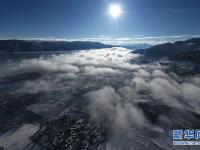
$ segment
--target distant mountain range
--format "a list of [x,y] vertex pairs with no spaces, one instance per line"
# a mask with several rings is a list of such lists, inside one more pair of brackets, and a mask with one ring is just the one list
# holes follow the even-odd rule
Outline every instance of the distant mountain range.
[[99,42],[80,41],[75,41],[71,42],[67,41],[40,41],[14,40],[0,40],[0,52],[31,52],[50,51],[60,51],[77,50],[96,49],[103,48],[107,48],[114,47],[110,45],[106,45]]
[[99,42],[81,41],[71,41],[73,42],[67,41],[52,41],[26,40],[0,40],[0,52],[32,52],[51,51],[60,51],[77,50],[96,49],[105,48],[118,47],[122,47],[134,50],[137,49],[141,49],[150,47],[151,45],[145,43],[143,44],[138,44],[120,45],[111,45],[103,44]]
[[[166,43],[158,45],[152,46],[148,44],[142,44],[122,45],[121,44],[120,47],[123,47],[134,50],[133,52],[135,53],[142,54],[147,57],[150,58],[154,59],[167,58],[178,60],[187,60],[196,62],[200,62],[200,38],[195,38],[184,41],[180,41],[173,43]],[[41,41],[21,40],[0,40],[0,52],[2,53],[6,53],[11,52],[9,53],[18,52],[39,52],[44,51],[42,52],[55,51],[61,51],[78,50],[95,49],[108,48],[115,47],[119,47],[120,46],[102,44],[103,43],[98,42],[82,41],[71,41],[73,42],[65,41]]]
[[200,62],[200,38],[195,38],[184,41],[180,41],[173,43],[166,43],[158,45],[153,46],[146,49],[138,49],[134,51],[134,53],[138,53],[148,57],[158,59],[166,57],[167,58],[178,60],[186,60],[191,61]]

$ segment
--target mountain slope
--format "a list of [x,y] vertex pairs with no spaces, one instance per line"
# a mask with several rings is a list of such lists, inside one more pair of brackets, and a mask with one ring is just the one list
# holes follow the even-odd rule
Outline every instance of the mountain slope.
[[79,41],[67,42],[69,41],[35,41],[17,40],[0,40],[0,52],[30,52],[49,51],[59,51],[76,50],[93,49],[104,48],[108,48],[112,47],[111,45],[107,45],[97,42]]
[[134,51],[134,53],[137,53],[142,54],[149,57],[154,58],[160,58],[167,57],[173,59],[185,60],[196,61],[200,62],[200,38],[194,38],[184,41],[180,41],[173,43],[166,43],[158,45],[156,45],[146,49],[139,49]]

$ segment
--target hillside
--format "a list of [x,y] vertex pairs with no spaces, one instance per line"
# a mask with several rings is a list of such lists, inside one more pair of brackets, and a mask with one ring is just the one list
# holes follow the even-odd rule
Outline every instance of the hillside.
[[49,51],[58,51],[77,50],[93,49],[104,48],[109,48],[113,46],[103,44],[98,42],[80,41],[75,41],[71,42],[67,41],[35,41],[17,40],[0,40],[0,52],[30,52]]
[[134,53],[137,53],[142,54],[151,58],[163,58],[165,57],[173,59],[184,60],[188,60],[198,62],[200,62],[200,38],[194,38],[184,41],[180,41],[173,43],[166,43],[158,45],[156,45],[146,49],[139,49],[134,51]]

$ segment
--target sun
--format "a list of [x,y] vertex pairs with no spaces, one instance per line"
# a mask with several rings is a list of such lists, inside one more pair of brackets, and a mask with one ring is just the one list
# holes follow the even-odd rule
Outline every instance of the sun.
[[111,4],[109,7],[108,12],[110,16],[111,14],[111,18],[112,16],[115,20],[116,19],[120,16],[121,16],[122,12],[122,7],[118,4]]

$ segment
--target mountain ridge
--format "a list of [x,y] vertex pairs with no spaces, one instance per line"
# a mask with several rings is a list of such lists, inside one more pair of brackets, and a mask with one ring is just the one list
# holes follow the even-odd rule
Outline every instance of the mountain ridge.
[[158,59],[167,57],[166,58],[181,60],[187,60],[191,61],[200,62],[200,38],[194,38],[187,40],[183,41],[179,41],[172,43],[165,43],[153,46],[149,48],[145,49],[138,49],[134,51],[134,53],[141,54],[149,58],[153,58],[153,59],[157,58]]
[[30,52],[49,51],[61,51],[78,50],[94,49],[105,48],[110,48],[113,46],[109,45],[103,44],[99,42],[81,41],[50,41],[24,40],[11,39],[9,40],[0,40],[0,52],[6,52],[4,53],[11,52],[9,53],[16,52]]

